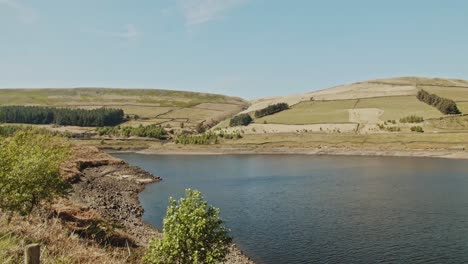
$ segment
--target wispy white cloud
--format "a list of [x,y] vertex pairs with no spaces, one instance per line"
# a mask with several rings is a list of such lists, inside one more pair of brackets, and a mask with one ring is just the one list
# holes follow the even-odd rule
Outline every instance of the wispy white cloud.
[[17,16],[19,20],[25,23],[30,23],[35,22],[38,18],[39,17],[37,11],[33,8],[23,3],[19,0],[0,0],[0,9],[8,9],[8,10],[13,12]]
[[94,29],[90,30],[88,29],[84,29],[81,31],[94,34],[105,37],[112,37],[121,39],[129,42],[131,41],[135,41],[140,38],[142,34],[137,28],[134,24],[126,24],[121,31],[115,32],[105,31]]
[[177,0],[178,5],[182,12],[184,16],[187,26],[190,26],[202,24],[223,18],[227,12],[240,6],[248,2],[250,0]]
[[125,26],[123,32],[113,33],[114,36],[130,41],[132,41],[137,39],[141,36],[141,32],[139,31],[138,30],[134,24],[128,24],[126,25]]

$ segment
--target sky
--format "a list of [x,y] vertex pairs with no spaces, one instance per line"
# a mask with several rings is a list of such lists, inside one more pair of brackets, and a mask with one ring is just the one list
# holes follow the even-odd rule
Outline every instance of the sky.
[[390,1],[358,0],[133,0],[0,0],[0,88],[51,87],[107,87],[172,89],[226,94],[250,99],[269,96],[301,93],[363,80],[401,76],[418,76],[468,79],[468,0],[394,0]]

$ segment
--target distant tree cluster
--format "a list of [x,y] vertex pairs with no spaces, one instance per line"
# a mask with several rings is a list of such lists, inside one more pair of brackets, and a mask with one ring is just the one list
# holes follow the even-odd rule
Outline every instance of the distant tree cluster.
[[221,131],[218,133],[218,137],[226,139],[241,139],[242,137],[241,133],[237,131],[233,133],[227,133],[223,131]]
[[255,112],[255,116],[256,118],[260,118],[265,116],[274,114],[281,111],[289,109],[289,105],[286,103],[277,103],[279,104],[274,104],[260,110],[258,110]]
[[241,114],[234,117],[230,120],[230,125],[231,127],[238,126],[245,126],[249,125],[253,120],[252,117],[248,114]]
[[422,123],[424,120],[424,118],[419,116],[413,115],[409,115],[411,116],[404,117],[399,120],[401,124],[402,123]]
[[182,134],[177,137],[174,142],[177,144],[190,145],[208,145],[215,144],[219,143],[219,139],[238,139],[242,138],[242,136],[239,132],[231,133],[227,133],[223,131],[218,132],[220,133],[208,132],[202,134],[194,135],[186,134]]
[[386,126],[387,124],[387,122],[383,123],[385,124],[378,124],[379,129],[382,130],[389,132],[400,132],[401,130],[401,128],[396,126]]
[[0,106],[0,122],[7,123],[43,124],[50,124],[91,127],[104,126],[114,126],[123,122],[124,118],[124,112],[120,109],[110,109],[106,108],[94,109],[89,110],[85,109],[57,108],[36,106]]
[[207,133],[200,134],[198,135],[182,134],[177,137],[174,142],[177,144],[190,145],[204,145],[217,144],[218,142],[218,135],[215,133],[211,132],[207,132]]
[[413,126],[409,129],[413,132],[423,133],[424,131],[422,127],[420,126]]
[[440,97],[435,94],[431,94],[424,90],[420,90],[417,95],[417,97],[420,101],[425,102],[425,103],[435,107],[441,112],[448,115],[455,114],[461,114],[461,113],[456,104],[453,100],[445,98]]
[[127,126],[123,127],[119,126],[115,127],[101,127],[96,129],[96,132],[101,136],[107,135],[108,136],[113,136],[128,137],[132,136],[141,137],[145,137],[157,139],[167,139],[168,133],[160,126],[156,125],[152,125],[144,126],[140,124],[140,126],[136,127]]

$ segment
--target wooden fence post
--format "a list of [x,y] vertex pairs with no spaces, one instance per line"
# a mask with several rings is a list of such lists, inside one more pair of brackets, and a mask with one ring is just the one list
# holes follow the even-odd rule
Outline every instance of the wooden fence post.
[[25,247],[24,254],[24,263],[27,264],[40,264],[40,245],[38,244],[30,244]]

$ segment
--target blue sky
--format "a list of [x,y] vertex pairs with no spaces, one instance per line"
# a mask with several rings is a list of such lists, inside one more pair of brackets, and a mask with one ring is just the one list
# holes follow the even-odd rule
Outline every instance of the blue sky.
[[446,77],[468,79],[468,1],[462,0],[397,0],[387,1],[365,0],[317,1],[311,0],[50,0],[0,0],[0,88],[27,87],[115,87],[175,89],[219,93],[251,98],[305,92],[350,82],[384,77],[411,76]]

